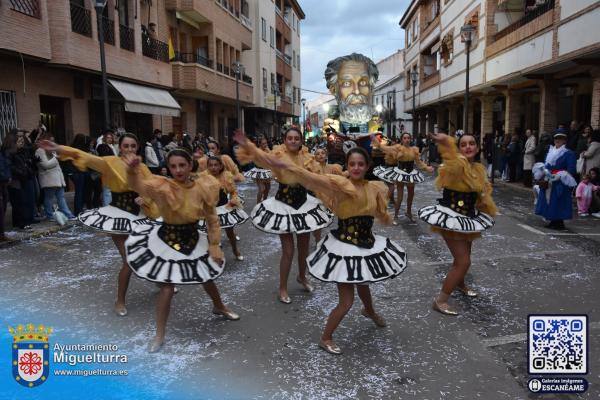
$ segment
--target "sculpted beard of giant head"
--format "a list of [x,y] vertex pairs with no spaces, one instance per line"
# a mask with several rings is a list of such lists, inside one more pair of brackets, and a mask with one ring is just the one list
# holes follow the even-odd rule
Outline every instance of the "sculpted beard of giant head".
[[373,112],[371,105],[371,91],[378,74],[376,65],[365,56],[354,53],[350,55],[341,57],[329,62],[325,74],[327,85],[330,91],[336,98],[340,114],[340,121],[353,124],[365,124],[371,119]]

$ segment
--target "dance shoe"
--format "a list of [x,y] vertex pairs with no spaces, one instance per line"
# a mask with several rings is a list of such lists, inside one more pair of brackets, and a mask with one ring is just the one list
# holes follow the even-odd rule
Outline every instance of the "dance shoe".
[[288,295],[284,296],[278,295],[278,300],[282,303],[287,304],[291,304],[292,302],[291,298]]
[[331,354],[337,355],[341,355],[342,354],[342,350],[337,346],[333,340],[320,340],[319,345],[320,348]]
[[392,223],[392,225],[397,226],[399,222],[397,217],[394,217]]
[[453,316],[457,316],[458,312],[451,308],[447,303],[443,304],[439,304],[435,299],[432,305],[432,309],[441,313],[445,315]]
[[240,319],[240,316],[230,310],[219,310],[215,308],[213,308],[213,314],[224,316],[227,320],[235,321]]
[[409,213],[406,213],[405,215],[410,222],[413,223],[415,222],[413,215]]
[[152,341],[150,343],[148,347],[148,352],[151,353],[155,353],[159,351],[163,345],[164,341],[164,339],[160,339],[156,337],[154,337]]
[[238,254],[235,255],[236,260],[238,261],[242,261],[244,260],[244,256],[238,253]]
[[475,291],[466,286],[462,287],[458,286],[455,288],[458,290],[466,296],[469,297],[477,297],[478,295],[479,294]]
[[303,288],[306,292],[310,293],[314,291],[314,287],[305,279],[304,281],[300,280],[301,279],[297,277],[297,281]]
[[127,315],[128,312],[126,306],[124,305],[119,305],[115,304],[114,309],[114,310],[117,315],[122,317]]
[[378,314],[376,313],[372,315],[368,314],[366,310],[366,309],[363,308],[361,312],[362,315],[368,318],[372,319],[373,322],[379,327],[386,327],[387,325],[385,319]]

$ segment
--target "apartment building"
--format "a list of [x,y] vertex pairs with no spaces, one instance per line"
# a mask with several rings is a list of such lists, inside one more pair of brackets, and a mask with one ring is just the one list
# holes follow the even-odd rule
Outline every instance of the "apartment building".
[[412,115],[404,112],[404,93],[405,89],[404,58],[404,50],[398,50],[398,51],[384,58],[376,63],[379,73],[379,79],[373,92],[373,103],[374,109],[379,111],[381,125],[384,129],[384,135],[392,137],[399,137],[400,133],[408,131],[412,132]]
[[[79,0],[9,0],[0,3],[0,121],[0,133],[14,127],[33,129],[41,120],[61,143],[69,142],[75,133],[99,133],[103,124],[103,110],[97,18],[91,1]],[[125,128],[130,132],[145,133],[163,125],[166,119],[179,115],[179,106],[167,90],[172,87],[172,73],[168,58],[166,11],[152,2],[120,0],[117,5],[114,0],[108,2],[101,20],[105,34],[106,67],[111,83],[109,93],[111,125]]]
[[322,94],[306,102],[306,106],[307,110],[306,115],[307,123],[310,123],[310,128],[314,134],[323,133],[319,130],[323,129],[325,119],[334,117],[338,114],[337,107],[337,100],[333,95],[327,94]]
[[[156,128],[177,133],[205,132],[223,140],[237,126],[236,111],[236,75],[231,65],[242,58],[242,53],[252,48],[253,32],[248,2],[243,0],[108,0],[101,19],[105,37],[106,67],[109,80],[110,124],[145,137]],[[97,134],[102,127],[103,115],[97,16],[91,0],[7,0],[0,3],[0,133],[16,126],[30,130],[41,120],[55,135],[59,142],[68,143],[75,133]],[[240,105],[254,104],[253,77],[240,73],[238,85]]]
[[171,61],[173,81],[173,94],[181,105],[181,116],[174,119],[172,128],[174,132],[206,133],[226,144],[232,133],[238,127],[236,105],[238,97],[241,109],[254,103],[253,84],[253,76],[246,71],[241,71],[236,83],[235,62],[241,62],[244,58],[244,53],[251,51],[256,27],[251,23],[249,2],[244,0],[164,0],[167,14],[167,23],[172,44],[175,50],[175,56]]
[[245,109],[245,128],[249,135],[259,135],[276,136],[286,126],[297,124],[302,111],[301,98],[300,35],[301,21],[306,17],[297,0],[255,0],[250,3],[250,18],[254,25],[255,31],[252,50],[242,54],[242,61],[248,73],[255,77],[254,94],[254,104]]
[[[561,123],[568,124],[572,119],[599,128],[600,122],[600,27],[596,22],[600,16],[600,0],[547,0],[525,1],[497,0],[413,0],[400,21],[400,26],[406,33],[405,72],[405,109],[415,113],[420,133],[432,132],[436,123],[453,131],[460,129],[485,135],[499,129],[511,133],[527,129],[551,132]],[[470,86],[469,117],[465,128],[463,121],[464,97],[466,81],[466,58],[465,45],[461,40],[461,27],[468,23],[475,28],[470,54]],[[414,70],[418,75],[416,86],[412,87],[411,74]],[[413,111],[413,88],[415,93]]]

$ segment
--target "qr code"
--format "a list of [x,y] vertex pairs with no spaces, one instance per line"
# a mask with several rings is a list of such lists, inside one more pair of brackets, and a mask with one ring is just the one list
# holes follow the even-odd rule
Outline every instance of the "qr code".
[[529,315],[528,336],[529,364],[529,374],[587,374],[587,316],[583,315]]

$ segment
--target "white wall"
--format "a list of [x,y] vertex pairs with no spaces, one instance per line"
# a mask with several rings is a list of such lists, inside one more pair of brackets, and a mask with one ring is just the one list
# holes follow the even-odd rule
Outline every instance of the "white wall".
[[[291,32],[291,42],[292,56],[295,50],[296,56],[300,54],[301,40],[299,33],[294,23]],[[297,88],[301,88],[301,70],[300,66],[294,60],[292,63],[292,86]],[[298,115],[302,118],[302,107],[298,98],[293,106],[294,114]],[[290,12],[295,16],[290,18],[290,22],[296,21],[298,20],[298,16],[294,14],[294,10]],[[300,98],[304,97],[303,96],[302,92],[300,92]],[[302,56],[300,55],[300,58],[302,62]]]
[[[266,107],[266,99],[263,90],[263,82],[262,69],[266,67],[267,73],[267,96],[271,95],[271,87],[270,74],[276,72],[276,56],[275,49],[270,47],[270,38],[269,27],[272,26],[275,30],[275,4],[270,0],[254,0],[248,2],[250,11],[250,18],[253,24],[253,47],[251,50],[242,52],[242,62],[246,67],[246,74],[253,77],[254,95],[255,105],[259,107]],[[267,23],[267,31],[266,42],[262,41],[262,36],[261,18],[265,19]]]
[[[558,35],[559,49],[559,56],[593,44],[597,44],[600,40],[600,7],[577,18],[559,27]],[[591,1],[583,0],[576,0],[572,3],[588,3]],[[562,9],[562,1],[561,6]]]
[[552,57],[552,30],[531,40],[527,40],[517,47],[488,60],[486,64],[486,77],[488,82],[493,81],[502,77],[522,70],[551,59]]
[[[560,10],[561,8],[561,21],[576,13],[587,7],[599,2],[596,0],[569,0],[567,1],[561,1]],[[596,22],[597,24],[597,19]]]

